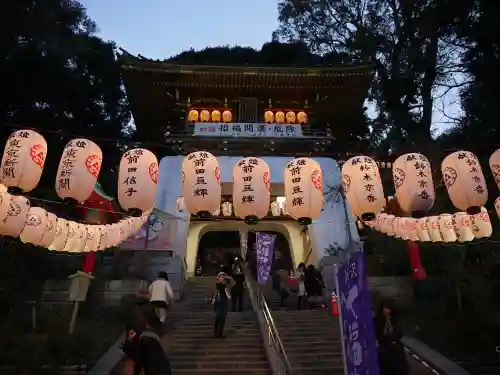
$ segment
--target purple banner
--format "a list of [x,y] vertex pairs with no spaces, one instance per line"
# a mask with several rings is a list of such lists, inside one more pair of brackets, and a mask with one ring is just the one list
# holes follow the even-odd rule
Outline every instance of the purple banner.
[[374,329],[373,324],[371,295],[368,286],[368,280],[364,260],[364,256],[362,251],[355,251],[351,256],[348,261],[343,264],[338,269],[337,273],[338,293],[340,300],[341,326],[343,334],[343,339],[344,351],[346,359],[345,364],[347,368],[346,375],[379,375],[378,354]]
[[274,246],[276,238],[276,235],[259,232],[256,232],[256,242],[257,264],[257,283],[264,283],[269,278],[271,267],[274,251]]

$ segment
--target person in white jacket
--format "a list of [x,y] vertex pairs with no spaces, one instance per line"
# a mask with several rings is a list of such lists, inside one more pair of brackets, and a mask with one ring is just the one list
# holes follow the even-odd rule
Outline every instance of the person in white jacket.
[[170,283],[168,280],[168,274],[163,271],[159,273],[157,279],[152,283],[149,288],[150,298],[150,303],[154,305],[156,309],[156,313],[161,323],[164,324],[167,316],[167,308],[168,304],[174,302],[174,294]]

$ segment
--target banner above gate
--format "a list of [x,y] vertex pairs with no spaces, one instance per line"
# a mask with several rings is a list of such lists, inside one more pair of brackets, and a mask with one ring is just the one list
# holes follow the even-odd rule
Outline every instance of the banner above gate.
[[196,123],[194,126],[194,136],[227,137],[303,137],[301,125],[295,124],[276,124],[254,123]]

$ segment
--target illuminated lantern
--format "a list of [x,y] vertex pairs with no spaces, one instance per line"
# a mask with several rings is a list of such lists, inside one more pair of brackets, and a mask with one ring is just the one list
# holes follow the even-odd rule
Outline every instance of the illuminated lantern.
[[466,242],[471,241],[475,238],[471,228],[471,221],[470,217],[467,213],[463,212],[458,212],[453,215],[452,221],[454,228],[456,234],[459,242]]
[[200,114],[200,121],[203,122],[210,122],[210,112],[207,110],[202,110]]
[[419,239],[417,229],[417,219],[413,218],[407,218],[405,224],[407,227],[408,236],[410,241],[419,241]]
[[78,223],[77,226],[77,239],[75,247],[77,252],[84,252],[84,251],[88,236],[87,227],[87,225],[85,224]]
[[275,119],[276,123],[281,124],[285,123],[285,113],[281,111],[277,111],[275,114]]
[[214,216],[219,216],[221,212],[220,207],[219,205],[218,209],[217,209],[211,214]]
[[12,197],[13,196],[6,192],[0,192],[0,226],[1,228],[1,223],[6,217],[10,207],[10,201]]
[[403,240],[408,240],[410,239],[409,234],[410,236],[409,229],[410,231],[410,227],[407,223],[407,219],[409,218],[403,217],[398,221],[398,229],[400,237]]
[[176,208],[178,212],[184,212],[185,208],[185,206],[184,197],[181,196],[177,198],[176,203]]
[[123,154],[120,162],[118,192],[118,200],[122,208],[127,211],[133,216],[139,216],[143,212],[152,209],[155,203],[158,178],[158,161],[155,155],[150,151],[146,149],[132,149]]
[[86,252],[93,252],[97,251],[99,246],[100,234],[98,229],[96,225],[88,225],[87,228],[87,239],[84,250]]
[[422,242],[427,242],[431,241],[430,235],[428,230],[427,227],[427,218],[425,217],[417,219],[416,228],[419,240]]
[[426,157],[417,153],[408,153],[397,158],[392,167],[394,185],[395,185],[397,201],[402,210],[407,214],[418,217],[421,217],[433,206],[435,198],[435,193],[430,164]]
[[264,115],[264,119],[265,123],[273,123],[274,121],[274,114],[273,112],[269,110],[270,111],[265,111]]
[[49,212],[47,212],[47,220],[45,228],[44,233],[40,242],[39,245],[48,249],[53,242],[56,235],[57,227],[57,216]]
[[68,221],[58,217],[56,227],[56,231],[53,242],[49,247],[49,250],[58,251],[63,251],[66,245],[68,239],[69,229]]
[[232,112],[228,110],[225,110],[222,115],[222,121],[225,123],[230,123],[232,120]]
[[287,208],[288,214],[302,225],[309,225],[312,221],[320,216],[323,206],[324,201],[323,190],[322,173],[320,165],[314,160],[307,158],[297,158],[290,161],[286,166],[284,173],[284,186],[286,202],[288,202]]
[[475,238],[486,238],[491,236],[492,232],[492,227],[490,219],[487,211],[484,207],[480,207],[481,212],[475,215],[471,215],[472,229]]
[[213,110],[211,114],[212,122],[220,122],[221,120],[221,112],[218,110]]
[[16,195],[33,190],[38,184],[41,177],[45,162],[47,153],[47,144],[43,136],[34,131],[28,130],[20,130],[11,134],[7,140],[2,158],[0,180],[2,184],[9,188],[9,192]]
[[456,234],[453,226],[452,219],[453,218],[451,214],[441,214],[439,217],[439,228],[441,235],[442,238],[444,242],[453,242],[457,241],[457,236]]
[[355,216],[360,217],[364,221],[369,221],[374,219],[377,213],[381,212],[385,204],[385,199],[381,180],[379,170],[375,161],[369,157],[363,156],[358,156],[350,159],[345,162],[342,168],[342,180],[343,188],[352,211]]
[[390,236],[394,236],[393,222],[395,218],[395,216],[393,215],[387,215],[386,219],[385,220],[385,233]]
[[[500,218],[500,197],[499,197],[495,200],[494,204],[496,212],[498,217]],[[1,219],[1,215],[0,217]]]
[[427,229],[432,242],[439,242],[443,241],[439,227],[439,216],[431,216],[427,218]]
[[16,196],[12,195],[9,201],[9,206],[6,217],[0,223],[0,235],[5,235],[15,237],[19,237],[25,225],[25,222],[28,216],[29,211],[30,207],[30,202],[26,197],[20,196]]
[[199,118],[199,112],[197,110],[193,109],[189,111],[188,116],[188,122],[198,122]]
[[457,151],[447,156],[442,163],[441,169],[444,182],[453,205],[461,211],[465,211],[470,214],[475,214],[480,212],[480,207],[484,205],[488,198],[488,192],[484,176],[481,167],[477,158],[473,153],[466,151]]
[[248,224],[256,224],[259,220],[266,216],[269,210],[270,200],[270,191],[271,187],[270,180],[270,171],[269,167],[265,161],[258,158],[249,157],[239,160],[233,168],[233,203],[235,215],[241,218]]
[[289,216],[289,211],[288,213],[286,201],[283,201],[281,204],[281,211],[283,216]]
[[20,235],[20,239],[22,242],[36,245],[40,244],[44,234],[46,225],[48,220],[47,213],[45,210],[39,207],[31,207],[29,210],[25,225]]
[[296,116],[295,112],[291,111],[288,111],[286,114],[286,123],[290,124],[294,124],[296,121]]
[[400,229],[399,223],[402,218],[398,217],[395,217],[392,221],[392,228],[393,236],[396,238],[400,238],[402,237],[402,233]]
[[302,125],[304,125],[308,123],[308,115],[304,112],[302,111],[297,114],[297,122]]
[[64,148],[60,161],[56,177],[56,191],[59,197],[68,202],[74,204],[78,202],[83,202],[89,198],[94,189],[102,164],[102,152],[98,145],[88,139],[72,139]]
[[98,225],[97,228],[99,240],[98,241],[99,243],[98,247],[98,251],[102,251],[106,249],[107,231],[106,233],[105,226],[103,225]]
[[497,185],[500,190],[500,149],[497,149],[496,151],[492,153],[489,160],[489,164],[492,174]]
[[271,214],[274,216],[280,216],[281,211],[280,208],[279,202],[275,201],[273,201],[270,206],[271,210]]
[[67,222],[68,228],[68,232],[66,244],[63,250],[65,252],[78,252],[77,247],[77,245],[79,241],[79,236],[77,223],[73,221],[69,221]]
[[186,207],[191,214],[198,215],[202,217],[208,217],[220,207],[221,197],[220,170],[217,159],[211,154],[205,151],[200,151],[189,154],[185,157],[181,167],[182,193]]
[[232,216],[233,212],[233,207],[231,203],[229,202],[223,202],[222,205],[222,212],[223,216],[228,217]]

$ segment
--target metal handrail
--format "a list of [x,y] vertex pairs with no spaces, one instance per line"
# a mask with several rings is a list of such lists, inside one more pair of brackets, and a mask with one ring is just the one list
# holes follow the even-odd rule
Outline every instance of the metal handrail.
[[244,270],[248,291],[253,297],[257,304],[257,307],[262,314],[266,327],[270,344],[277,356],[277,364],[279,369],[279,373],[274,375],[293,375],[292,367],[289,359],[285,351],[284,346],[280,337],[272,316],[271,312],[263,294],[246,269]]

